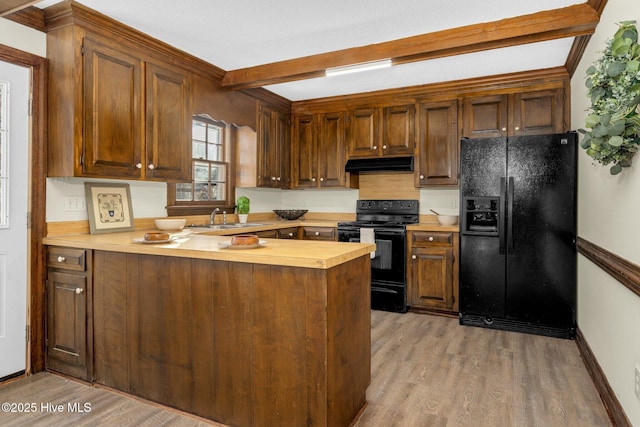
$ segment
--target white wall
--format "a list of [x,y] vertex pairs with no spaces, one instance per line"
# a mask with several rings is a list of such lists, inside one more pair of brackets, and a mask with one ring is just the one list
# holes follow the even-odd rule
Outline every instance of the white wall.
[[43,57],[46,57],[46,37],[45,33],[33,29],[0,17],[0,43],[7,46]]
[[[578,258],[578,325],[604,372],[632,424],[640,426],[640,402],[634,394],[634,366],[640,367],[640,298],[582,256]],[[640,156],[636,154],[634,166],[617,176],[611,176],[607,167],[592,164],[592,160],[580,148],[578,167],[578,235],[636,264],[640,264]],[[586,111],[590,104],[584,84],[586,70],[604,49],[606,40],[612,37],[617,30],[617,22],[632,20],[640,21],[640,2],[636,0],[609,0],[596,31],[572,80],[572,127],[576,129],[585,126]]]

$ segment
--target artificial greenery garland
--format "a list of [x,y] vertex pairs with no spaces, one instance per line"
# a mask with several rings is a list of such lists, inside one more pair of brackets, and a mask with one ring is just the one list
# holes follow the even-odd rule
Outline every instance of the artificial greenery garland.
[[640,146],[640,46],[638,42],[638,32],[635,25],[636,21],[626,21],[618,24],[619,28],[613,38],[608,41],[602,56],[587,69],[586,85],[591,101],[590,113],[585,120],[588,130],[578,129],[584,135],[581,145],[588,155],[604,166],[614,163],[609,172],[613,175],[619,174],[625,168],[631,166],[632,158]]

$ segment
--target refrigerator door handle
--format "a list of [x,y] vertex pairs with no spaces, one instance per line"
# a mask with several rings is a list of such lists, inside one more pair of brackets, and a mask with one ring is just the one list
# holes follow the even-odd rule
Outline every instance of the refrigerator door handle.
[[[499,243],[499,253],[504,255],[505,251],[505,243],[504,220],[504,214],[501,205],[498,210],[500,216],[498,220],[498,224],[499,228],[498,227]],[[506,178],[501,176],[500,181],[500,201],[506,196]]]
[[514,177],[509,177],[508,185],[507,190],[507,218],[506,216],[507,224],[507,250],[510,255],[513,254],[514,249],[513,232],[513,208],[514,186]]

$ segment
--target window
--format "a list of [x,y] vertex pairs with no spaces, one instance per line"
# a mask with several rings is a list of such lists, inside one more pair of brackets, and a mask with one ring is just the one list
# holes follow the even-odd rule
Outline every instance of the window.
[[9,131],[8,126],[8,99],[9,83],[0,80],[0,227],[8,227],[8,178],[8,135]]
[[230,178],[231,127],[223,122],[217,121],[206,115],[198,115],[193,117],[192,128],[192,182],[172,184],[168,185],[168,209],[169,215],[182,215],[210,213],[215,207],[227,208],[230,212],[234,204],[230,201],[233,188]]

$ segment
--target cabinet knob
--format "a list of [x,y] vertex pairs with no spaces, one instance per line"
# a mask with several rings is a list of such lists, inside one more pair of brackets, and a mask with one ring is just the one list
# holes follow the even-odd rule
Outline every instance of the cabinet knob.
[[319,236],[320,234],[320,233],[316,231],[314,234],[316,235],[314,236]]
[[61,263],[65,262],[66,260],[67,259],[63,256],[58,256],[57,259],[58,262]]
[[416,255],[412,255],[412,257],[410,257],[414,260],[418,258],[417,257]]
[[519,131],[520,129],[519,125],[518,127],[517,125],[515,128],[516,131]]
[[272,176],[271,179],[272,181],[276,181],[276,177],[274,176]]
[[424,179],[426,177],[424,175],[420,175],[420,179]]
[[76,294],[80,294],[84,291],[83,288],[76,288],[75,291]]
[[312,182],[316,182],[316,178],[312,178],[311,180]]
[[373,146],[372,148],[373,150],[377,150],[379,148],[377,146]]
[[293,232],[289,232],[288,235],[289,237],[293,237]]
[[322,178],[321,176],[320,181],[323,182],[324,180],[323,176]]
[[504,127],[501,129],[503,132],[507,131],[507,129],[508,128]]
[[432,242],[433,240],[434,242],[434,240],[433,236],[431,236],[427,239]]
[[148,169],[152,170],[156,168],[155,167],[154,164],[149,164],[148,167]]
[[140,163],[138,163],[135,165],[137,169],[142,169],[142,164]]
[[276,177],[276,181],[281,181],[281,177]]
[[387,149],[387,146],[385,145],[384,144],[382,148],[384,149],[382,150],[385,150]]

